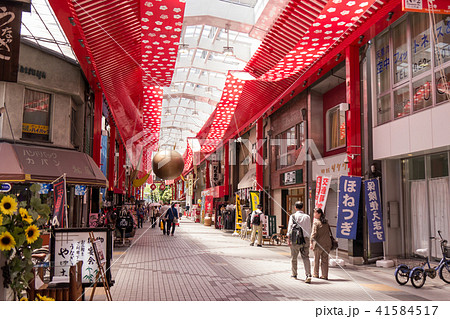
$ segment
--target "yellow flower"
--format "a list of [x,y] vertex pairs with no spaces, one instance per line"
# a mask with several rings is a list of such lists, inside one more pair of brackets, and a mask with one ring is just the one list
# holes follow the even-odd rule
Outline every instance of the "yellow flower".
[[28,301],[28,298],[27,297],[23,297],[19,300],[22,301]]
[[7,215],[13,215],[13,214],[17,209],[18,204],[17,203],[15,199],[10,196],[7,196],[3,197],[0,203],[0,211]]
[[25,235],[28,243],[30,244],[36,241],[39,237],[40,233],[38,229],[35,225],[30,225],[25,231]]
[[34,221],[33,220],[32,217],[31,217],[26,209],[22,208],[21,209],[20,207],[19,212],[21,216],[23,221],[25,221],[30,224]]
[[39,295],[41,294],[37,294],[37,296],[36,300],[39,301],[54,301],[56,300],[50,297],[44,296]]
[[3,217],[0,213],[0,227],[3,223]]
[[5,231],[0,236],[0,250],[7,251],[11,250],[16,244],[16,243],[13,237],[9,232]]

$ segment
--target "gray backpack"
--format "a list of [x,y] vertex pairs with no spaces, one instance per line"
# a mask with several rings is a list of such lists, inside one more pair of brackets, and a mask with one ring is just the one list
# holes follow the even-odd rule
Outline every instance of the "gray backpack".
[[294,225],[291,232],[291,242],[300,245],[302,245],[306,243],[303,233],[303,230],[299,224],[297,224],[297,223],[293,217],[292,215],[291,217],[294,224]]

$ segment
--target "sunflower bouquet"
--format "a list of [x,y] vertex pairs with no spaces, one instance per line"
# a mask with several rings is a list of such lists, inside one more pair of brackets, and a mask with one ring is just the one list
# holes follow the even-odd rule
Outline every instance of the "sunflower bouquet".
[[0,252],[6,257],[6,264],[1,266],[4,285],[5,289],[9,287],[13,290],[16,298],[19,298],[28,286],[28,282],[33,278],[33,264],[31,258],[32,250],[42,247],[42,241],[39,228],[45,224],[48,220],[50,209],[47,204],[42,204],[38,194],[40,186],[36,184],[29,188],[34,194],[29,204],[26,202],[18,202],[14,195],[0,195]]

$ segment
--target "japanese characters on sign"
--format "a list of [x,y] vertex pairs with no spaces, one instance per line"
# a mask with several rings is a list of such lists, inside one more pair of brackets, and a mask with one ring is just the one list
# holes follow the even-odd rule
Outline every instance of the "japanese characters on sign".
[[[95,280],[98,269],[97,262],[95,256],[95,252],[89,238],[88,232],[69,232],[56,235],[55,242],[55,251],[54,255],[55,259],[55,269],[54,276],[60,276],[65,277],[69,276],[69,267],[76,264],[79,260],[83,261],[82,270],[82,279],[83,283],[91,283]],[[102,258],[101,259],[102,263],[106,261],[105,252],[103,249],[103,244],[106,244],[107,232],[94,232],[98,251],[101,251]]]
[[238,194],[236,194],[236,218],[235,227],[236,231],[241,229],[242,221],[242,213],[240,201],[240,198]]
[[[320,182],[321,180],[320,186],[316,191],[316,200],[315,207],[318,208],[324,209],[326,204],[328,194],[330,185],[331,183],[331,176],[320,176]],[[319,181],[319,177],[317,177],[317,181],[318,181]],[[317,182],[316,181],[316,186],[317,184]]]
[[60,181],[54,184],[53,183],[54,195],[54,218],[52,222],[53,226],[55,226],[64,227],[64,223],[65,201],[65,193],[64,195],[65,187],[65,181],[66,180],[62,179]]
[[317,206],[320,190],[322,180],[322,176],[317,176],[316,181],[316,185],[315,202],[315,207],[317,207]]
[[368,224],[369,240],[371,242],[381,242],[385,240],[384,231],[382,210],[378,179],[371,179],[364,182],[364,187],[365,199],[367,215]]
[[339,177],[338,211],[338,215],[336,236],[337,238],[356,239],[357,224],[361,185],[362,177],[344,176]]
[[260,192],[258,191],[250,191],[250,195],[251,201],[250,200],[251,206],[251,210],[252,212],[256,210],[258,205],[260,204]]
[[0,7],[0,81],[17,82],[18,69],[18,65],[20,45],[21,9],[21,6],[12,3],[2,4]]

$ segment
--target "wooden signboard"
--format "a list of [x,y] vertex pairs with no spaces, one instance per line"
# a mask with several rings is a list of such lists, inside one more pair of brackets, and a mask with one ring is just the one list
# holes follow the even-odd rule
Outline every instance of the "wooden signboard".
[[110,292],[110,288],[108,282],[104,268],[104,266],[106,263],[105,255],[104,253],[102,244],[100,240],[96,240],[95,235],[94,237],[94,232],[90,232],[89,235],[90,241],[92,245],[94,252],[95,257],[99,271],[97,273],[94,283],[90,298],[90,301],[92,301],[98,282],[101,281],[107,297],[107,301],[112,301],[112,297]]

